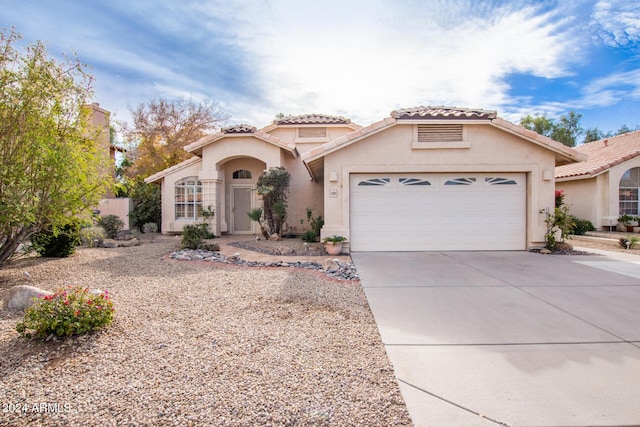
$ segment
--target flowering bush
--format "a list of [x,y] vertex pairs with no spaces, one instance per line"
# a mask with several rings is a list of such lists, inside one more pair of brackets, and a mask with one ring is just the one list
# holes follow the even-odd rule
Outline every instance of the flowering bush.
[[58,289],[52,296],[39,296],[35,304],[25,310],[25,318],[17,324],[16,331],[26,338],[37,337],[46,337],[52,334],[60,337],[76,335],[86,333],[111,323],[114,313],[113,304],[107,290],[100,294],[91,293],[87,288],[77,286]]

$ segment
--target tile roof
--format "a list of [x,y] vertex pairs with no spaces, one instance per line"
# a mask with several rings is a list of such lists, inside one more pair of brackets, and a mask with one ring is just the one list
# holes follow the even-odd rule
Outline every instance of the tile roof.
[[587,156],[587,160],[577,163],[556,167],[556,179],[568,179],[572,177],[578,177],[583,178],[595,176],[617,165],[634,158],[640,156],[640,131],[636,131],[588,143],[575,148],[575,150]]
[[171,173],[185,168],[200,162],[203,160],[199,157],[195,156],[173,166],[156,173],[144,179],[145,183],[152,183],[158,181],[163,178],[167,175]]
[[318,124],[350,124],[351,120],[347,118],[340,116],[335,116],[319,114],[304,114],[306,115],[291,116],[278,119],[274,120],[274,125],[295,125]]
[[471,109],[454,107],[440,106],[420,106],[416,107],[391,111],[391,117],[401,120],[409,119],[413,120],[418,119],[454,119],[458,120],[462,119],[473,120],[490,120],[497,117],[497,112],[492,110]]
[[238,124],[231,126],[225,127],[221,129],[221,133],[227,134],[250,133],[255,133],[257,130],[257,128],[253,126],[246,124]]

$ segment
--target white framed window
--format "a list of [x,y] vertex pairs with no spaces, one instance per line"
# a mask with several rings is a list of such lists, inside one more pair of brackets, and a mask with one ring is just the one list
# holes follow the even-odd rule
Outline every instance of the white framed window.
[[201,217],[202,207],[202,183],[194,176],[181,179],[175,183],[175,216],[176,220],[196,220]]
[[636,167],[628,170],[621,177],[619,185],[619,215],[639,215],[639,203],[640,173],[640,168]]

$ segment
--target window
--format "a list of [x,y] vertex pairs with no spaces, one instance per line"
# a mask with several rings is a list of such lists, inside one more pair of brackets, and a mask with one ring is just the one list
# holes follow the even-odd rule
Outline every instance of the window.
[[358,183],[358,186],[382,186],[386,185],[390,183],[390,178],[372,178],[374,179],[370,179],[362,181]]
[[175,214],[177,220],[195,220],[201,216],[202,208],[202,185],[197,177],[188,177],[175,182]]
[[490,185],[517,185],[517,182],[514,180],[505,178],[495,177],[487,177],[489,178],[485,178],[485,182],[489,184]]
[[457,178],[449,180],[447,180],[444,184],[445,186],[458,185],[472,185],[476,182],[476,178],[472,178],[462,177],[461,178]]
[[252,177],[252,175],[250,171],[246,170],[237,170],[233,172],[232,177],[234,179],[251,179]]
[[638,215],[639,213],[638,204],[639,206],[638,190],[640,187],[640,168],[636,167],[628,170],[624,173],[620,180],[619,189],[619,214],[622,215],[626,214],[629,215]]
[[413,186],[430,186],[431,184],[428,180],[424,179],[414,178],[399,178],[399,182],[404,185]]

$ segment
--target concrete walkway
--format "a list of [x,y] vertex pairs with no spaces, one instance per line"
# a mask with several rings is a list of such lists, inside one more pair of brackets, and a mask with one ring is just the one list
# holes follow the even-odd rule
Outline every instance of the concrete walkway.
[[524,252],[453,252],[351,253],[415,426],[473,426],[518,425],[535,426],[640,425],[640,261],[614,252],[601,257],[579,256],[545,256]]

